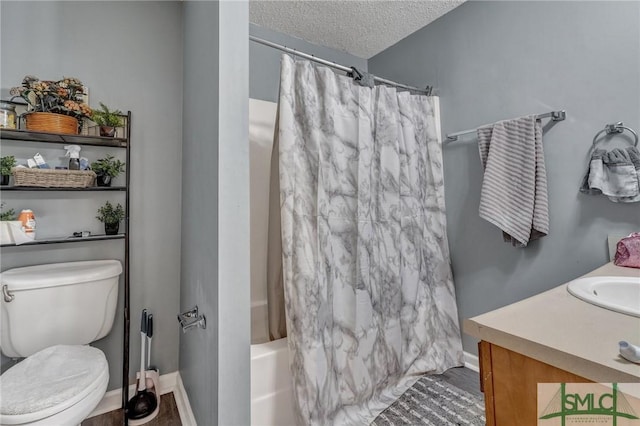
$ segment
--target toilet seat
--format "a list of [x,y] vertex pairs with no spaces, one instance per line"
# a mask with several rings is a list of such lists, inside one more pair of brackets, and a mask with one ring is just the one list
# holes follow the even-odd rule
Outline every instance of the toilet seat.
[[[97,399],[95,393],[101,392],[95,404],[103,397],[108,381],[108,364],[104,355],[99,349],[88,346],[57,345],[39,351],[12,367],[0,376],[0,392],[2,396],[0,403],[0,423],[4,425],[15,424],[33,423],[62,412],[87,399]],[[84,409],[87,416],[95,406]]]

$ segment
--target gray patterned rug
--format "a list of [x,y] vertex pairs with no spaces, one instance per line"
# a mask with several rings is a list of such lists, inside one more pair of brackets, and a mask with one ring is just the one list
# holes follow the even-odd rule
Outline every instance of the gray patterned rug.
[[448,425],[461,425],[484,426],[486,422],[484,415],[484,404],[483,400],[447,382],[437,375],[426,375],[422,377],[397,400],[377,417],[370,426],[429,425],[437,426]]

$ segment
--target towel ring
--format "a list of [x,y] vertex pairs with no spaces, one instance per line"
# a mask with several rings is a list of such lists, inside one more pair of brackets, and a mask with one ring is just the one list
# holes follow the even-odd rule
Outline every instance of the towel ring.
[[626,130],[633,134],[635,139],[634,146],[638,146],[639,137],[637,133],[632,129],[628,127],[623,125],[623,122],[619,122],[614,124],[606,124],[604,129],[598,132],[594,137],[592,147],[595,148],[597,141],[598,137],[604,132],[608,135],[619,133],[623,133],[625,129]]

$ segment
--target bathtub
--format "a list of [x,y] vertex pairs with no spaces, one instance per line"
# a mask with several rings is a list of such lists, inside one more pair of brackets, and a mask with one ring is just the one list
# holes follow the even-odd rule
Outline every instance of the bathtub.
[[251,345],[251,426],[295,426],[293,406],[291,379],[289,367],[287,339],[286,338],[268,342]]
[[271,159],[277,104],[260,100],[250,99],[249,106],[249,132],[251,171],[250,176],[251,222],[251,372],[251,424],[255,426],[282,426],[295,425],[292,404],[291,378],[289,370],[287,339],[268,342],[267,289],[268,229]]

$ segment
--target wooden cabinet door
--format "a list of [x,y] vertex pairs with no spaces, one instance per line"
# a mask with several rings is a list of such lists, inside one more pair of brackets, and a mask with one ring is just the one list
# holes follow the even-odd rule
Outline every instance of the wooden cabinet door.
[[479,343],[481,371],[481,381],[485,395],[486,420],[488,426],[537,426],[537,383],[586,383],[591,382],[584,378],[498,346],[483,341]]

